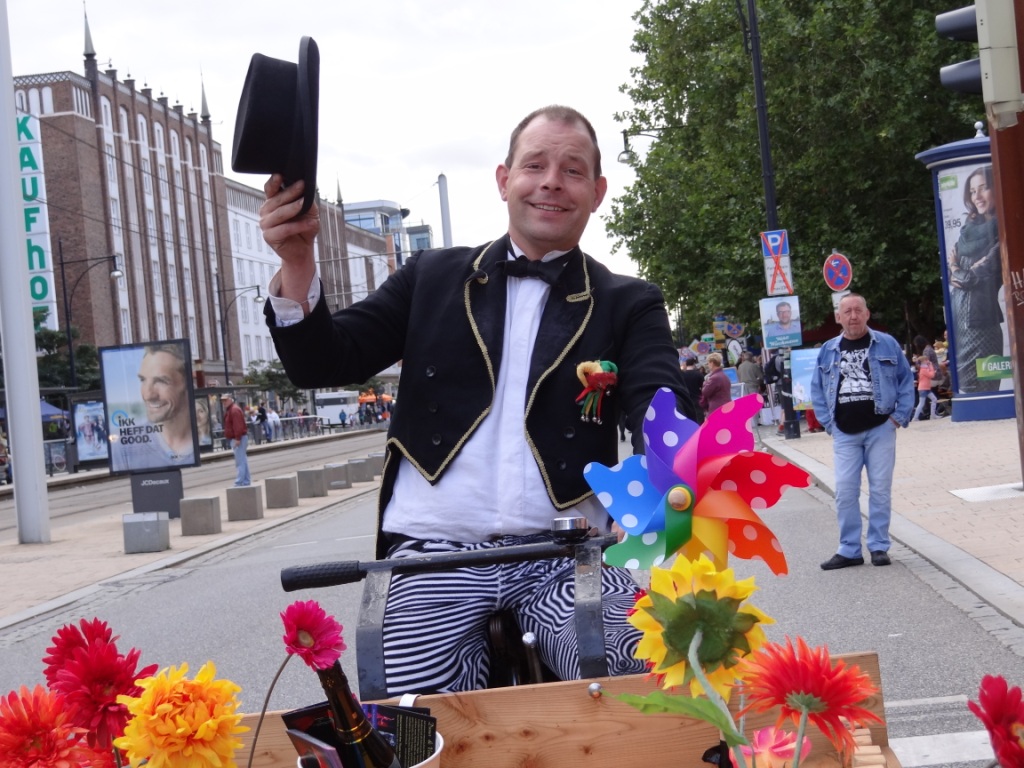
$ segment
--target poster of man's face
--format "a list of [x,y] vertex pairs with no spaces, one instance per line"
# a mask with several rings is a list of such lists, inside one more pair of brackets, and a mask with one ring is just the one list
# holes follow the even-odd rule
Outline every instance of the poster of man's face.
[[768,349],[778,349],[799,346],[802,342],[802,335],[800,319],[799,298],[794,295],[784,297],[769,297],[759,301],[760,316],[763,332],[764,347]]
[[944,169],[937,177],[938,191],[942,212],[945,256],[944,271],[948,293],[949,336],[956,362],[954,380],[956,390],[961,393],[986,392],[1012,388],[1012,374],[1009,362],[1009,338],[1005,320],[1005,293],[1003,287],[996,191],[991,163],[972,161],[965,165]]
[[100,349],[100,357],[112,473],[156,471],[198,465],[197,424],[193,393],[189,343],[183,339]]

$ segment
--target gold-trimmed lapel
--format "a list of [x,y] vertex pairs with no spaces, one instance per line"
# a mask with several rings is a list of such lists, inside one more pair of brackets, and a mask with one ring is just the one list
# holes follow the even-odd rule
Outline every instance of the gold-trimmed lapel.
[[501,361],[507,299],[505,274],[497,266],[501,261],[506,260],[509,248],[508,237],[504,236],[487,245],[472,264],[473,271],[465,283],[464,292],[465,312],[489,372],[493,394]]

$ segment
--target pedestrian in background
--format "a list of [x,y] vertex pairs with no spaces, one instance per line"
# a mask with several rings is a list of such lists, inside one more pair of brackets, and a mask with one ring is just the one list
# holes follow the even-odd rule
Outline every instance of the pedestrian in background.
[[233,451],[236,468],[236,476],[235,487],[244,487],[251,485],[251,478],[246,453],[248,441],[248,431],[246,421],[241,409],[235,402],[233,396],[224,393],[220,398],[224,408],[224,435]]
[[932,390],[932,383],[937,374],[936,368],[925,355],[920,355],[914,358],[917,370],[918,382],[917,388],[918,392],[918,403],[911,421],[919,421],[926,402],[930,400],[931,406],[930,415],[932,419],[938,419],[939,415],[937,410],[938,402],[936,395]]
[[717,353],[708,354],[707,361],[709,372],[703,384],[699,401],[700,407],[704,409],[706,416],[713,411],[731,401],[731,382],[723,369],[723,360],[721,354]]
[[761,393],[764,387],[764,377],[762,367],[755,359],[753,354],[748,351],[744,351],[741,355],[740,362],[737,368],[737,375],[740,382],[745,385],[745,389],[744,394]]
[[[705,377],[704,373],[697,367],[697,360],[694,356],[686,359],[682,372],[682,379],[693,403],[698,403],[700,399]],[[704,415],[702,410],[698,409],[697,418],[698,423],[703,423]]]
[[913,374],[898,342],[891,336],[867,327],[870,314],[863,296],[851,293],[840,299],[839,320],[844,332],[822,345],[812,377],[812,402],[818,419],[833,439],[836,511],[840,531],[838,552],[820,565],[824,571],[864,564],[861,541],[863,530],[859,502],[862,471],[866,469],[869,488],[869,511],[866,541],[873,566],[889,566],[892,477],[895,463],[896,429],[907,426],[914,400]]

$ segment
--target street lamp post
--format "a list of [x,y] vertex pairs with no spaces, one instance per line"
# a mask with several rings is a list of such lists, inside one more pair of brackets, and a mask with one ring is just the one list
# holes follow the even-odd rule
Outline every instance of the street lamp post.
[[221,320],[221,329],[222,351],[224,358],[224,374],[225,386],[230,385],[229,376],[229,360],[227,344],[227,324],[228,312],[234,304],[241,296],[250,291],[255,290],[257,295],[253,299],[254,303],[261,304],[265,301],[266,297],[262,296],[259,285],[254,285],[245,287],[218,289],[217,293],[222,294],[235,292],[235,295],[223,310]]
[[[77,389],[78,384],[73,345],[73,337],[71,321],[72,315],[71,301],[75,291],[82,280],[88,272],[103,263],[109,263],[111,267],[110,276],[112,280],[123,276],[122,270],[118,267],[116,255],[65,261],[63,257],[62,240],[58,238],[58,258],[61,276],[62,293],[70,372],[70,384],[72,389]],[[92,262],[92,266],[87,267],[75,281],[70,291],[68,290],[65,269],[65,265]]]

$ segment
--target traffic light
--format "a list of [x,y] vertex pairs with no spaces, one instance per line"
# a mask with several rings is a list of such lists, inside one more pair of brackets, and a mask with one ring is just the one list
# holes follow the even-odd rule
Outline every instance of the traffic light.
[[[957,41],[978,42],[979,37],[976,21],[976,7],[972,5],[936,15],[935,22],[937,33],[942,37]],[[940,80],[943,86],[958,92],[977,94],[982,94],[982,79],[980,59],[977,58],[959,62],[940,68]]]
[[1014,0],[978,0],[975,4],[946,12],[935,16],[936,30],[940,36],[959,41],[977,42],[979,57],[947,66],[940,69],[940,80],[943,86],[955,91],[983,95],[989,117],[1000,127],[1004,124],[1014,124],[1016,113],[1021,110],[1021,89],[1014,8]]

